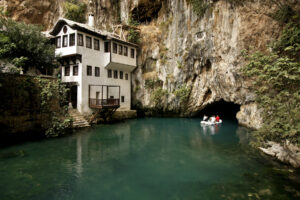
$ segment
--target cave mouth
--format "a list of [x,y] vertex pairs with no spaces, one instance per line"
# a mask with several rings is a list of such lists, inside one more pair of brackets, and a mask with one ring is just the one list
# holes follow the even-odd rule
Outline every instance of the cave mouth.
[[210,116],[215,115],[219,115],[221,119],[224,119],[233,120],[237,121],[236,116],[237,112],[241,111],[240,110],[240,106],[241,105],[230,102],[227,102],[223,100],[219,100],[221,101],[214,102],[208,105],[203,109],[197,113],[197,117],[203,117],[204,115],[204,114],[210,117]]

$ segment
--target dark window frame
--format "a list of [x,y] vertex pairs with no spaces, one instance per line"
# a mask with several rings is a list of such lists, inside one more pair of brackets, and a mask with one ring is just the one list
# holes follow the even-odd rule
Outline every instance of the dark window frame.
[[119,74],[120,79],[123,79],[124,75],[123,71],[120,71],[120,76]]
[[92,70],[93,72],[92,67],[92,66],[87,65],[87,76],[92,76]]
[[122,45],[118,45],[119,51],[119,55],[123,55],[123,46]]
[[127,72],[125,75],[125,80],[128,80],[129,78],[129,74]]
[[79,34],[78,33],[77,38],[78,42],[77,40],[78,46],[84,46],[84,39],[83,34]]
[[100,51],[100,40],[95,38],[94,39],[94,49]]
[[113,53],[116,54],[118,53],[118,47],[117,43],[113,43]]
[[112,70],[110,69],[107,70],[108,76],[108,78],[112,78]]
[[131,48],[131,58],[135,58],[135,49]]
[[64,76],[70,76],[70,66],[65,66],[64,72]]
[[[55,41],[56,45],[56,48],[61,48],[61,36],[57,37],[56,37]],[[59,42],[58,43],[58,41],[59,41]]]
[[[74,65],[73,68],[73,76],[78,76],[78,73],[79,69],[78,65]],[[76,70],[75,71],[75,69],[76,69]]]
[[126,46],[124,46],[124,56],[128,56],[128,47]]
[[[63,38],[62,47],[68,47],[68,35],[63,35]],[[66,43],[66,44],[65,45],[65,43]]]
[[95,67],[95,77],[100,77],[100,67]]
[[75,46],[75,33],[73,33],[69,35],[69,46]]
[[110,53],[110,42],[104,42],[104,52],[106,53]]
[[118,79],[118,72],[119,71],[115,70],[113,72],[114,79]]
[[[88,48],[92,49],[92,37],[88,36],[86,36],[86,48]],[[88,43],[88,41],[89,41],[89,42]]]

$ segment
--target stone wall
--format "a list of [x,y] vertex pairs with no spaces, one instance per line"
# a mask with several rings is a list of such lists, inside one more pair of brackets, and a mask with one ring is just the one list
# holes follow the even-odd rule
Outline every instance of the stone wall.
[[[40,89],[34,76],[23,75],[13,74],[8,74],[0,73],[0,130],[1,128],[0,135],[2,142],[4,139],[2,138],[8,138],[23,134],[27,136],[29,135],[40,134],[39,136],[44,134],[41,128],[46,121],[49,120],[47,113],[42,114],[41,109]],[[61,110],[60,104],[58,99],[56,99],[52,101],[51,110],[54,112]],[[51,81],[55,81],[57,80],[52,78],[46,77]]]

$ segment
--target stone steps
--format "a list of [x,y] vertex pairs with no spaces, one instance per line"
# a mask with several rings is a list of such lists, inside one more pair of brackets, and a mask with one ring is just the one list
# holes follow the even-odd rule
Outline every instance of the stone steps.
[[80,113],[75,109],[69,109],[69,113],[73,120],[73,128],[83,128],[90,127],[90,125],[87,120],[83,117],[81,113]]

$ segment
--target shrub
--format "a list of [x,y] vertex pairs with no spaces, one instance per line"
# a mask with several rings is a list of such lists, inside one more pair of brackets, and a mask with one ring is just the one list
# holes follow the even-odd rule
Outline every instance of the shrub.
[[168,94],[167,90],[162,89],[162,87],[159,87],[157,88],[152,92],[151,97],[151,101],[157,106],[161,103],[162,103],[163,98]]
[[183,86],[176,90],[175,91],[174,93],[176,97],[178,97],[180,101],[180,103],[185,103],[188,99],[191,91],[191,87],[189,85],[189,87],[185,85],[183,85]]
[[140,42],[140,34],[136,29],[132,28],[130,28],[128,34],[128,41],[132,43],[136,43],[136,44]]
[[87,8],[87,6],[85,3],[77,1],[78,0],[70,0],[64,3],[65,18],[78,22],[83,23],[86,21],[85,16]]
[[[45,135],[48,137],[56,137],[65,134],[68,129],[71,128],[72,123],[72,119],[68,114],[68,107],[67,94],[68,90],[62,82],[58,81],[51,81],[46,79],[42,79],[38,77],[35,79],[41,92],[40,91],[41,108],[41,112],[43,116],[47,116],[44,121],[42,129],[45,129]],[[57,112],[53,112],[53,110],[60,110]],[[54,103],[58,100],[58,105]],[[59,107],[59,109],[56,108]]]

